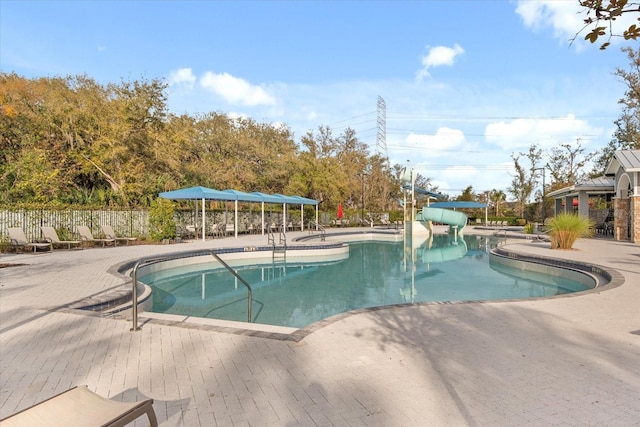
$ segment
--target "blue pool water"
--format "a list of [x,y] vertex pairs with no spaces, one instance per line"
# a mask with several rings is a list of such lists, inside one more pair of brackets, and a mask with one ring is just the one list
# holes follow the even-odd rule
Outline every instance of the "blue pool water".
[[[441,235],[413,250],[402,243],[363,242],[350,244],[348,259],[334,262],[313,263],[281,262],[239,267],[237,272],[253,287],[253,322],[280,326],[303,327],[322,319],[355,309],[411,302],[429,302],[516,299],[549,296],[584,290],[590,288],[581,283],[563,278],[518,270],[499,264],[489,263],[488,244],[484,237],[466,236],[454,243],[449,235]],[[240,321],[247,321],[247,289],[220,265],[212,264],[210,268],[180,274],[167,270],[145,276],[140,280],[152,286],[153,312]]]

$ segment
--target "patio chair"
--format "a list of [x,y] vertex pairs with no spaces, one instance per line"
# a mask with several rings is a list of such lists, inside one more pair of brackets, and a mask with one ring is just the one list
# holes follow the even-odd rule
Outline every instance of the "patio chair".
[[70,250],[72,245],[79,246],[81,243],[81,241],[73,240],[60,240],[54,227],[44,226],[40,228],[45,240],[51,243],[52,247],[58,246],[62,246],[66,245]]
[[39,249],[44,249],[46,248],[50,250],[52,249],[52,244],[48,242],[29,242],[26,237],[25,233],[23,229],[18,227],[11,227],[6,229],[9,235],[10,245],[15,248],[17,253],[19,249],[23,251],[27,248],[35,252]]
[[112,242],[115,246],[115,239],[105,238],[104,239],[100,238],[94,238],[89,227],[85,226],[77,226],[77,230],[80,236],[82,242],[87,242],[95,244],[101,243],[103,247]]
[[225,224],[224,227],[224,234],[235,234],[235,224]]
[[198,234],[198,231],[196,226],[194,225],[186,225],[185,228],[187,237],[190,237],[197,238]]
[[153,400],[149,399],[138,402],[122,402],[107,399],[91,391],[85,386],[73,388],[34,405],[8,417],[0,420],[1,427],[28,426],[48,426],[52,427],[97,426],[123,427],[146,414],[151,427],[157,427],[158,423],[153,407]]
[[101,228],[105,238],[110,239],[114,239],[116,246],[118,241],[123,242],[128,245],[129,242],[135,241],[138,239],[134,237],[118,237],[115,233],[114,228],[110,225],[102,225]]

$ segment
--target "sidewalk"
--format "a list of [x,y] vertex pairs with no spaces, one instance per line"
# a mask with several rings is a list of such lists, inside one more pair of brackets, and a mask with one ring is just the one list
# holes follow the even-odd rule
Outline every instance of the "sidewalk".
[[626,280],[621,286],[581,295],[527,301],[421,305],[385,309],[347,316],[314,331],[298,343],[151,323],[138,332],[130,333],[131,322],[89,314],[80,316],[63,309],[75,301],[119,287],[124,279],[109,271],[114,265],[152,254],[202,248],[264,244],[267,236],[247,236],[171,245],[144,245],[0,256],[0,263],[24,263],[28,265],[0,269],[0,419],[75,385],[86,384],[92,390],[111,399],[134,400],[149,397],[155,399],[154,408],[161,426],[424,426],[484,426],[595,425],[640,426],[640,245],[601,239],[580,239],[572,251],[551,251],[548,244],[509,239],[507,247],[512,251],[593,263],[617,270]]

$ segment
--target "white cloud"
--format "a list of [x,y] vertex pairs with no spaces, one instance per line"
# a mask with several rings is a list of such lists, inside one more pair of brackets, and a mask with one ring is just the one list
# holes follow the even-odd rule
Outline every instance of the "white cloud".
[[249,106],[268,105],[276,105],[276,99],[272,96],[261,86],[252,85],[244,79],[235,77],[227,73],[222,73],[218,74],[211,72],[206,72],[200,79],[200,85],[204,88],[222,97],[231,104],[237,104]]
[[428,54],[421,59],[422,67],[417,73],[416,77],[418,81],[430,76],[429,69],[433,67],[443,66],[444,65],[449,66],[453,65],[456,57],[464,53],[464,49],[456,43],[452,48],[444,46],[438,46],[430,48]]
[[170,72],[169,77],[169,84],[173,86],[179,86],[184,87],[189,89],[193,88],[196,81],[196,78],[193,73],[191,68],[182,68]]
[[[580,6],[578,1],[538,0],[520,0],[517,2],[516,13],[521,16],[526,27],[536,30],[542,30],[549,28],[553,29],[554,36],[564,42],[567,42],[575,38],[578,47],[584,43],[589,43],[584,41],[584,36],[591,30],[588,28],[583,30],[584,25],[584,19],[587,19],[586,9]],[[607,22],[606,26],[612,25],[614,33],[620,33],[634,22],[631,14],[626,14],[612,22]],[[611,38],[612,43],[621,38]],[[602,26],[603,22],[598,25]]]
[[438,129],[435,135],[429,135],[414,133],[409,134],[406,139],[407,144],[412,147],[416,147],[420,149],[429,150],[433,152],[451,150],[456,148],[462,146],[465,141],[463,132],[459,130],[443,127]]
[[485,129],[486,140],[499,146],[506,150],[515,150],[525,148],[535,143],[542,149],[548,149],[560,143],[567,143],[574,142],[579,138],[587,140],[595,136],[599,136],[603,133],[603,129],[591,127],[585,120],[576,119],[574,115],[570,114],[564,117],[535,119],[531,118],[517,119],[488,124]]

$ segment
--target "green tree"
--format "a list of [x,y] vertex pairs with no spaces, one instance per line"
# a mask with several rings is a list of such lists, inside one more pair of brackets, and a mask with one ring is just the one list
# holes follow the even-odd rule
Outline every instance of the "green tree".
[[155,241],[160,241],[164,239],[173,239],[176,235],[176,224],[174,218],[174,206],[172,202],[166,199],[156,198],[151,204],[149,211],[149,231],[151,239]]
[[500,217],[500,210],[502,205],[506,200],[506,194],[501,190],[492,189],[489,194],[489,199],[493,204],[495,217]]
[[[542,151],[538,148],[536,144],[532,144],[529,149],[528,153],[512,153],[512,158],[514,162],[515,173],[512,177],[512,181],[510,186],[507,190],[516,200],[516,213],[520,216],[524,216],[525,207],[534,190],[536,181],[536,169],[542,157]],[[524,155],[529,162],[528,167],[522,164],[522,158]]]
[[629,62],[629,69],[625,70],[620,68],[616,69],[615,73],[626,86],[625,95],[618,102],[622,107],[621,117],[614,121],[616,128],[612,139],[607,146],[598,151],[595,155],[594,167],[590,175],[593,177],[601,176],[616,150],[640,149],[640,48],[633,49],[628,47],[622,49],[627,55]]
[[468,186],[468,187],[464,189],[460,195],[456,197],[455,201],[475,201],[476,199],[476,195],[473,190],[473,186]]
[[579,138],[575,145],[566,143],[553,147],[548,154],[548,161],[546,168],[550,171],[551,179],[551,184],[556,188],[560,188],[566,186],[575,184],[585,179],[588,175],[585,171],[585,167],[597,153],[591,153],[585,154],[585,149],[582,145]]

